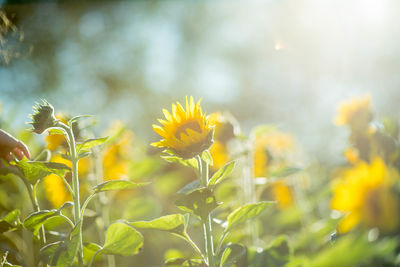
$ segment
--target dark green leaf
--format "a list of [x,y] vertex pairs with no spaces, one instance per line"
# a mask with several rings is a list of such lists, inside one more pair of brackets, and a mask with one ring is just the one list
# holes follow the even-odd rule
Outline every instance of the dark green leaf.
[[213,186],[219,183],[231,173],[235,165],[235,161],[231,161],[218,170],[212,177],[209,181],[208,184],[208,186]]
[[189,212],[198,216],[204,220],[207,218],[211,211],[215,209],[219,205],[216,201],[215,197],[212,192],[212,191],[206,188],[200,188],[186,195],[181,196],[175,203],[179,208],[185,211]]
[[200,181],[197,179],[192,182],[186,185],[177,192],[179,194],[188,194],[200,188],[201,188]]
[[37,236],[40,228],[43,223],[48,219],[59,214],[57,210],[40,210],[42,211],[35,212],[31,214],[24,220],[23,225],[25,228],[33,232],[34,235]]
[[132,189],[143,186],[144,186],[150,183],[136,183],[131,181],[125,180],[111,180],[98,185],[94,187],[94,189],[95,193],[107,191],[117,190],[128,189]]
[[16,209],[7,214],[4,218],[0,220],[0,233],[2,233],[12,231],[17,229],[20,225],[19,217],[20,213],[20,211]]
[[153,229],[165,231],[180,235],[185,236],[186,224],[184,216],[181,214],[171,214],[173,215],[168,215],[155,219],[151,221],[141,221],[128,223],[132,226],[136,228],[151,229]]
[[110,225],[107,230],[105,242],[104,246],[101,251],[102,254],[111,254],[125,256],[130,256],[138,253],[143,245],[143,236],[137,231],[132,227],[124,223],[118,223],[118,222]]
[[226,229],[225,232],[227,232],[238,225],[256,217],[262,213],[266,208],[276,202],[266,201],[262,201],[264,202],[260,202],[252,204],[247,204],[240,207],[236,209],[228,216],[227,220],[228,224]]
[[93,243],[87,243],[89,244],[85,244],[83,248],[83,255],[84,261],[87,265],[98,250],[99,251],[102,247],[100,245]]
[[64,164],[60,163],[52,162],[29,161],[25,158],[21,160],[16,164],[21,171],[26,179],[32,184],[36,184],[37,181],[53,173],[61,177],[64,177],[65,173],[71,170],[69,167]]
[[38,256],[40,261],[41,261],[46,264],[49,264],[53,262],[53,257],[58,248],[62,243],[62,241],[58,241],[53,243],[48,244],[40,249]]
[[243,246],[239,244],[230,244],[224,251],[221,257],[220,267],[229,267],[236,263],[238,259],[239,259],[245,255],[246,253],[246,248]]
[[77,151],[85,150],[89,150],[94,147],[97,146],[104,144],[107,141],[108,137],[102,137],[104,138],[99,138],[89,139],[80,144],[77,144],[76,147]]
[[53,258],[53,265],[56,265],[56,267],[68,267],[72,265],[74,261],[74,259],[77,254],[79,247],[80,240],[79,235],[81,231],[81,225],[79,222],[71,232],[69,236],[69,239],[63,242],[58,247]]
[[206,267],[206,266],[203,262],[202,260],[198,259],[188,259],[190,260],[186,260],[182,265],[182,267]]
[[212,166],[213,164],[213,159],[209,151],[207,150],[206,150],[202,152],[201,157],[203,161],[205,161],[208,165]]

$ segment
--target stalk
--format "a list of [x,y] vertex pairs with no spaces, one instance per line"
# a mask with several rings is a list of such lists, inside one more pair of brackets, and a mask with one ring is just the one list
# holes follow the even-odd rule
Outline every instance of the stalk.
[[[215,267],[214,250],[213,243],[212,226],[211,222],[212,222],[211,214],[209,214],[205,220],[202,219],[203,232],[204,232],[205,249],[207,256],[208,262],[207,262],[209,267]],[[199,170],[199,175],[200,183],[203,187],[207,187],[208,179],[209,181],[208,168],[208,163],[202,160],[200,156],[197,157],[197,158]]]
[[[80,208],[79,180],[78,173],[78,162],[79,160],[77,156],[76,144],[75,139],[72,128],[60,122],[60,126],[64,129],[67,134],[69,142],[70,153],[72,165],[72,189],[74,193],[73,195],[74,207],[74,220],[75,226],[81,221]],[[78,258],[79,266],[83,266],[83,250],[82,231],[82,227],[79,232],[79,243]]]
[[[246,156],[246,164],[243,171],[244,173],[244,200],[246,204],[251,203],[255,203],[257,202],[255,190],[255,184],[254,179],[255,181],[254,172],[254,148],[253,150],[254,142],[253,137],[251,140],[251,145],[248,152]],[[247,226],[250,232],[251,237],[251,241],[253,245],[257,245],[258,241],[258,231],[257,227],[254,227],[254,223],[247,222]]]

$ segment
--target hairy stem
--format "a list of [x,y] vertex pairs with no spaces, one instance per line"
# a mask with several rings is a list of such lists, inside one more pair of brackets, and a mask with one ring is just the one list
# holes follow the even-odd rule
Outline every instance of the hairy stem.
[[[211,222],[212,222],[211,214],[209,214],[205,220],[203,218],[202,223],[203,228],[205,243],[205,249],[207,256],[208,261],[207,263],[209,267],[215,267],[214,250],[213,243],[212,226]],[[197,158],[199,171],[199,175],[200,183],[203,187],[207,187],[208,182],[209,178],[208,171],[208,166],[207,162],[203,161],[199,155]]]

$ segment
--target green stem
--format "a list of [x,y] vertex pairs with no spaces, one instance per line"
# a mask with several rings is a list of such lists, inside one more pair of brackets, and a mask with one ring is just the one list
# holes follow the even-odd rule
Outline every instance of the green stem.
[[[69,127],[61,122],[59,122],[60,127],[66,132],[69,142],[70,153],[72,165],[72,183],[74,206],[74,222],[76,226],[81,221],[80,210],[80,199],[79,188],[78,165],[78,161],[75,138],[73,132],[72,127],[73,126]],[[79,245],[78,258],[79,266],[83,266],[83,250],[82,231],[81,227],[79,235]]]
[[180,237],[181,237],[189,243],[198,254],[202,257],[204,261],[207,261],[202,252],[198,247],[193,241],[187,233],[185,233],[184,239],[181,235]]
[[88,267],[91,267],[96,257],[102,250],[103,249],[99,249],[94,255],[91,259],[88,265]]
[[[209,214],[206,219],[202,219],[203,232],[204,232],[205,249],[207,256],[208,261],[207,263],[209,267],[215,267],[214,250],[213,243],[212,226],[211,222],[212,222],[211,214]],[[203,187],[207,187],[208,182],[209,178],[208,171],[208,163],[202,160],[200,154],[197,158],[199,170],[199,175],[200,183]]]

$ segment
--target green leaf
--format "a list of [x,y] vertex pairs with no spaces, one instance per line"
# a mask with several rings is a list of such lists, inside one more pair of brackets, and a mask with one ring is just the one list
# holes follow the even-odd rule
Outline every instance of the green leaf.
[[236,263],[238,260],[246,254],[246,248],[243,246],[239,244],[230,244],[224,251],[221,257],[220,267],[229,267]]
[[85,150],[81,150],[78,155],[78,159],[79,159],[90,156],[92,154],[91,151]]
[[16,163],[16,165],[21,171],[26,179],[32,184],[36,184],[38,180],[39,180],[53,173],[61,177],[67,172],[72,170],[67,166],[65,164],[53,162],[30,161],[25,158]]
[[290,261],[291,251],[286,236],[280,236],[272,241],[270,245],[265,249],[260,252],[254,250],[254,257],[252,257],[250,265],[256,267],[261,267],[265,266],[265,262],[268,262],[268,266],[275,267],[281,267],[285,266]]
[[247,204],[240,207],[236,209],[228,216],[227,221],[228,224],[226,230],[225,228],[225,232],[229,231],[233,228],[247,221],[256,217],[262,213],[266,208],[276,202],[270,201],[262,201],[264,202],[260,202],[252,204]]
[[218,170],[212,177],[209,181],[208,184],[208,186],[214,186],[222,181],[226,177],[231,173],[235,165],[235,161],[231,161]]
[[192,182],[186,185],[177,192],[177,194],[188,194],[202,187],[199,180],[197,179]]
[[130,256],[138,253],[143,245],[143,236],[137,231],[132,227],[124,223],[117,222],[110,225],[107,231],[106,236],[105,243],[101,251],[102,254],[111,254],[125,256]]
[[94,147],[97,146],[104,144],[107,141],[108,137],[102,137],[104,138],[99,138],[89,139],[85,141],[82,143],[76,145],[77,151],[85,150],[89,150]]
[[35,236],[38,236],[39,230],[41,226],[46,220],[50,218],[58,215],[58,211],[56,210],[40,210],[42,211],[35,212],[31,214],[24,220],[23,225],[26,229],[32,231]]
[[213,164],[213,159],[209,151],[207,150],[206,150],[202,152],[201,157],[203,160],[204,161],[209,165],[212,166]]
[[89,244],[85,244],[83,248],[83,257],[85,264],[88,264],[92,258],[96,253],[97,251],[101,250],[102,247],[100,245],[93,243],[87,243]]
[[161,156],[161,158],[162,158],[169,162],[174,163],[178,163],[182,165],[187,167],[191,167],[195,169],[198,169],[197,162],[197,160],[193,158],[185,160],[177,156],[173,156],[168,155],[164,156]]
[[198,259],[188,259],[190,260],[186,260],[182,265],[182,267],[205,267],[208,266],[204,264],[202,260]]
[[53,243],[48,244],[40,249],[38,256],[40,261],[41,261],[46,264],[49,264],[53,262],[53,257],[58,248],[62,243],[62,241],[58,241]]
[[293,174],[298,172],[302,170],[301,168],[293,167],[286,167],[274,172],[271,172],[267,175],[270,177],[277,177],[275,178],[285,177]]
[[133,189],[135,188],[144,186],[150,184],[148,183],[136,183],[131,181],[125,180],[112,180],[100,184],[96,186],[93,188],[95,192],[96,193],[115,190],[129,189]]
[[74,122],[78,121],[79,119],[93,117],[92,115],[79,115],[77,116],[76,116],[72,118],[68,121],[68,125],[70,125]]
[[80,223],[75,226],[75,227],[71,232],[69,236],[69,239],[63,242],[58,247],[53,257],[53,265],[56,265],[56,267],[68,267],[72,265],[74,261],[74,259],[77,254],[79,248],[79,244],[80,240],[79,235],[81,231],[81,223]]
[[205,220],[208,216],[212,210],[213,210],[220,205],[216,201],[215,197],[212,192],[212,191],[207,188],[200,188],[186,195],[181,196],[175,203],[179,208],[183,210],[191,213],[198,216],[202,219]]
[[16,209],[8,213],[4,218],[0,220],[0,233],[2,233],[16,230],[20,225],[21,223],[19,219],[20,211],[21,210]]
[[171,258],[173,259],[169,259],[164,262],[164,266],[177,266],[181,267],[182,265],[186,260],[187,259],[181,258]]
[[173,215],[168,215],[155,219],[151,221],[143,221],[131,222],[128,224],[136,228],[151,229],[153,229],[165,231],[169,232],[183,236],[185,236],[186,230],[186,224],[184,216],[181,214],[171,214]]

